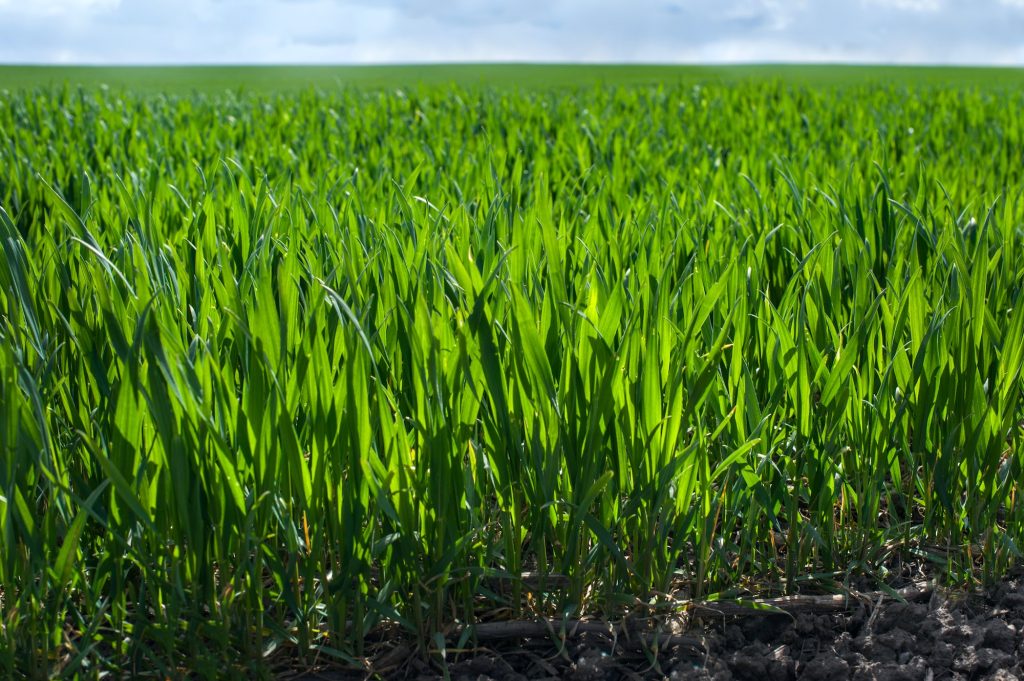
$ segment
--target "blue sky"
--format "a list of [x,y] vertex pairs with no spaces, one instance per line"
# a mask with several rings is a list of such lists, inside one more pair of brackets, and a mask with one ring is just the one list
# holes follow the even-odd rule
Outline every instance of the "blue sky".
[[996,64],[1024,65],[1024,0],[589,0],[205,0],[0,0],[0,63],[87,63],[110,64],[192,63],[359,63],[477,61],[641,62],[713,62],[794,61]]

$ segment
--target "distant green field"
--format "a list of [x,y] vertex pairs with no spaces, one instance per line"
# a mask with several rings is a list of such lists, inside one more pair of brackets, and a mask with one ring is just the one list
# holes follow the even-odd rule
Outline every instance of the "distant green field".
[[1021,562],[1024,543],[1024,97],[1019,71],[955,69],[446,66],[300,69],[5,69],[0,106],[0,678],[261,678],[326,662],[365,673],[375,671],[377,642],[400,640],[441,674],[460,649],[477,648],[475,624],[500,620],[598,618],[656,629],[697,601],[894,587],[922,578],[958,584],[994,581]]
[[17,90],[64,85],[88,87],[106,85],[114,89],[141,92],[160,91],[178,93],[242,90],[261,92],[286,92],[312,88],[330,90],[345,86],[387,88],[454,84],[466,87],[489,85],[505,87],[571,87],[601,83],[611,85],[643,85],[776,79],[811,85],[838,85],[869,82],[912,85],[924,83],[963,86],[1024,86],[1024,69],[1008,68],[805,65],[671,66],[647,65],[543,65],[521,64],[460,64],[456,65],[339,66],[116,67],[0,66],[0,89]]

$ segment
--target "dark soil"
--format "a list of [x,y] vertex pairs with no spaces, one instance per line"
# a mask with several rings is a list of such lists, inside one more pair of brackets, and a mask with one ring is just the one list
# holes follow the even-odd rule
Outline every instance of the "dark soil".
[[[618,679],[696,679],[750,681],[832,680],[925,681],[955,680],[1024,681],[1024,578],[1015,578],[986,593],[973,595],[933,593],[927,602],[909,603],[894,601],[877,605],[865,603],[843,613],[745,616],[717,622],[704,621],[702,630],[688,632],[704,636],[703,652],[688,645],[669,646],[656,652],[649,646],[615,639],[603,633],[590,632],[568,640],[560,651],[550,638],[515,640],[456,656],[448,654],[448,672],[452,681],[519,681],[542,679],[568,679],[574,681],[610,681]],[[393,655],[387,671],[368,678],[421,680],[442,678],[440,665],[406,653],[397,665]],[[340,678],[327,675],[311,678]]]

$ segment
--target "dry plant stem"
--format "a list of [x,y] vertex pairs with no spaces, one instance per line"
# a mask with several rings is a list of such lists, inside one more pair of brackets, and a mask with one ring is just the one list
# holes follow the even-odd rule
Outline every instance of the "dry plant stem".
[[[876,611],[881,604],[890,600],[918,601],[930,597],[934,589],[933,585],[922,583],[896,590],[893,595],[887,592],[856,593],[828,595],[799,595],[751,601],[754,607],[736,602],[714,602],[690,603],[686,610],[697,617],[729,617],[763,616],[780,610],[787,614],[840,612],[849,608],[851,601],[869,601],[876,604]],[[703,642],[697,637],[674,635],[660,635],[644,632],[629,631],[629,627],[598,621],[539,619],[480,623],[472,627],[473,634],[478,640],[483,641],[551,636],[568,640],[590,632],[612,636],[620,635],[662,645],[680,645],[703,649]],[[459,628],[450,635],[456,637],[462,634],[465,628]]]
[[877,605],[889,600],[919,601],[928,598],[934,590],[934,586],[927,583],[920,583],[896,590],[894,596],[888,592],[877,591],[873,592],[826,595],[800,595],[788,596],[771,599],[758,599],[745,603],[728,601],[692,603],[688,605],[687,610],[696,617],[719,617],[723,616],[738,617],[772,614],[772,610],[781,610],[787,614],[840,612],[849,608],[851,601],[868,601]]
[[[705,649],[701,638],[691,636],[673,635],[662,635],[646,632],[630,632],[626,627],[598,621],[543,619],[542,620],[493,622],[478,624],[473,627],[473,633],[479,641],[485,641],[545,637],[549,636],[564,640],[576,638],[584,634],[603,634],[616,638],[621,637],[628,641],[633,641],[649,645],[690,647],[699,650]],[[465,629],[459,629],[454,635],[460,635]]]

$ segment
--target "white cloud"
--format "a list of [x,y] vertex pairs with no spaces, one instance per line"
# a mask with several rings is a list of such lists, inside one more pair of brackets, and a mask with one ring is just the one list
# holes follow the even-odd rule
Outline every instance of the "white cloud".
[[0,0],[0,14],[12,14],[26,16],[65,16],[114,9],[120,4],[120,0]]
[[944,4],[942,0],[864,0],[864,4],[912,12],[936,12],[942,9]]

